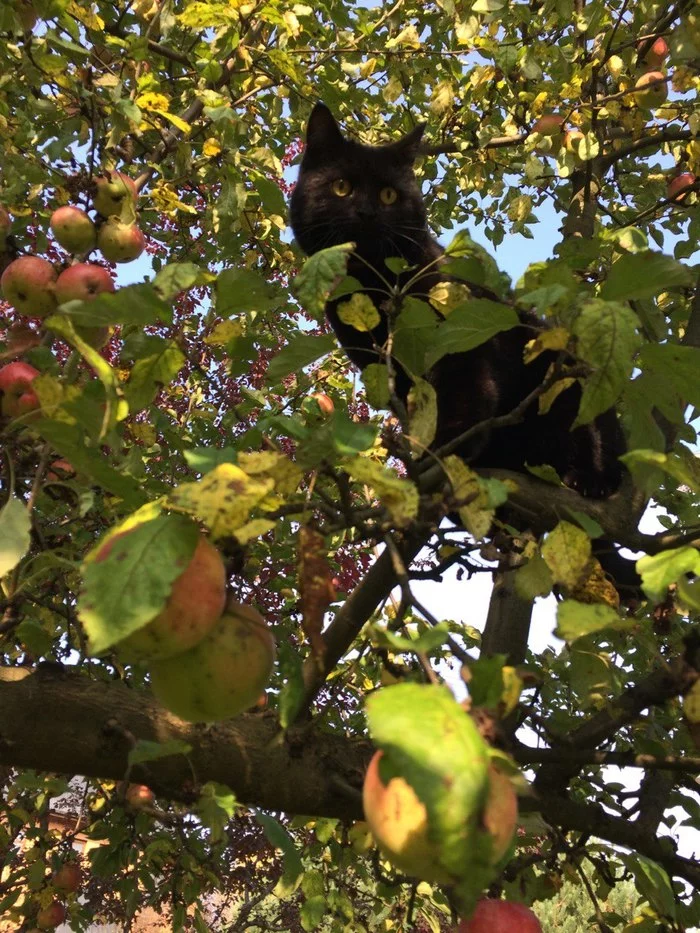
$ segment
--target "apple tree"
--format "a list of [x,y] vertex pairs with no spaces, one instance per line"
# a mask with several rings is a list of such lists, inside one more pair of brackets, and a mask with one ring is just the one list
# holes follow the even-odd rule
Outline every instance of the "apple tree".
[[[565,881],[576,881],[591,928],[681,931],[700,924],[700,6],[692,0],[400,0],[392,5],[291,0],[8,0],[0,5],[0,915],[21,930],[102,922],[130,928],[148,907],[184,930],[462,931],[490,928],[500,911],[538,929]],[[495,283],[512,323],[492,322],[463,285],[402,310],[395,354],[410,371],[425,374],[429,360],[484,342],[533,309],[550,325],[527,352],[554,350],[567,360],[531,402],[542,409],[577,379],[583,388],[579,422],[616,405],[627,439],[624,486],[606,501],[563,488],[553,470],[475,472],[450,450],[432,447],[438,400],[418,378],[410,413],[391,413],[385,373],[377,366],[361,380],[339,348],[323,314],[353,246],[334,247],[305,260],[287,228],[287,204],[313,103],[323,100],[349,133],[372,145],[427,123],[417,168],[432,223],[463,282]],[[592,554],[601,537],[636,553],[641,589],[620,594]]]

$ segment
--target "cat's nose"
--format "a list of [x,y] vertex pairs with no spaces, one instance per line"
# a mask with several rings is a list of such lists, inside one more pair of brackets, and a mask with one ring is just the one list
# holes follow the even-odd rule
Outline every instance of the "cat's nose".
[[376,219],[377,213],[374,207],[367,205],[361,205],[357,207],[357,212],[358,216],[362,221],[366,222],[371,220]]

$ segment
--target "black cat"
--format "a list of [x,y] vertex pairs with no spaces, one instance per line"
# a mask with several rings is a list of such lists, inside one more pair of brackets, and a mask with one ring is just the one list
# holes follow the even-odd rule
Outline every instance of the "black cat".
[[[314,107],[308,123],[306,146],[291,204],[291,224],[300,247],[310,255],[326,247],[353,241],[356,245],[348,266],[348,274],[356,278],[381,312],[381,324],[368,334],[340,321],[336,310],[341,300],[328,302],[326,313],[347,355],[361,369],[379,360],[378,349],[387,343],[386,282],[404,284],[412,280],[407,292],[424,298],[433,286],[447,277],[439,271],[442,249],[429,232],[424,201],[412,168],[424,130],[422,125],[392,144],[372,147],[344,137],[330,111],[320,103]],[[616,414],[611,408],[589,424],[570,430],[578,410],[582,390],[577,383],[560,393],[546,414],[539,415],[537,402],[530,405],[519,423],[478,434],[471,442],[460,445],[455,452],[474,466],[522,471],[526,465],[551,464],[565,484],[587,496],[606,497],[619,487],[623,471],[618,458],[626,448]],[[439,414],[435,449],[462,434],[467,428],[510,412],[543,382],[555,355],[548,351],[526,366],[523,359],[524,345],[546,326],[529,312],[519,312],[520,325],[498,334],[474,349],[444,356],[425,377],[436,388]],[[416,269],[396,275],[384,264],[389,257],[400,257],[424,272],[416,278]],[[412,382],[397,363],[396,394],[404,401]],[[493,297],[486,288],[469,285],[474,297]]]

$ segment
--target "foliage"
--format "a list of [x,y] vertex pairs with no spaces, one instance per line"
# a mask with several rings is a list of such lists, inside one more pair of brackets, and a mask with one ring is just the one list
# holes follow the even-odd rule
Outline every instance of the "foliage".
[[[232,0],[9,0],[0,5],[0,202],[12,217],[9,231],[0,212],[1,267],[28,253],[48,258],[59,271],[73,261],[49,233],[52,211],[69,203],[91,212],[97,177],[118,169],[137,183],[139,202],[124,201],[120,219],[146,233],[146,254],[117,270],[95,253],[88,258],[115,272],[118,288],[89,301],[69,301],[38,320],[0,306],[0,367],[19,358],[37,368],[31,411],[2,413],[0,493],[0,853],[0,914],[28,930],[55,896],[49,877],[82,833],[89,841],[87,884],[67,899],[71,930],[99,920],[128,925],[145,905],[164,911],[174,929],[443,931],[455,926],[455,892],[398,876],[376,850],[361,820],[358,789],[371,752],[363,701],[381,685],[441,679],[452,661],[461,662],[474,718],[506,770],[520,763],[521,822],[514,850],[490,880],[492,893],[541,903],[541,916],[565,929],[555,909],[558,881],[588,860],[584,885],[566,897],[567,909],[617,930],[681,930],[700,923],[700,873],[671,837],[700,827],[697,774],[698,471],[694,411],[700,404],[699,185],[668,193],[676,174],[700,175],[700,7],[687,0],[581,0],[363,3]],[[376,365],[361,388],[322,315],[328,294],[346,295],[350,319],[366,327],[369,313],[344,275],[349,243],[303,261],[286,228],[286,206],[310,108],[323,100],[351,133],[376,144],[428,123],[417,169],[436,236],[447,231],[450,276],[490,287],[498,302],[447,288],[428,303],[408,300],[397,318],[395,352],[416,381],[405,423],[387,414],[392,380]],[[444,354],[476,346],[512,324],[528,308],[553,324],[528,352],[570,350],[577,366],[558,374],[583,383],[580,423],[616,403],[628,438],[630,481],[621,494],[602,504],[561,489],[551,470],[520,478],[477,476],[447,450],[419,459],[435,435],[436,401],[424,374]],[[226,559],[230,598],[256,606],[274,630],[279,659],[262,707],[240,717],[240,762],[223,783],[212,776],[224,726],[195,727],[173,740],[173,717],[153,704],[143,668],[121,664],[112,645],[161,611],[179,562],[193,552],[195,523],[208,533]],[[625,607],[591,555],[591,538],[602,536],[642,552],[643,599]],[[522,606],[555,590],[560,647],[518,651]],[[499,622],[496,600],[483,634],[473,625],[469,577],[496,570],[500,583],[517,582]],[[118,554],[97,566],[88,555],[107,533],[141,521],[160,534],[141,533],[122,591]],[[633,89],[658,36],[667,40],[668,101],[651,110]],[[513,284],[478,240],[497,252],[536,244],[536,259]],[[452,611],[443,619],[420,584],[457,571]],[[118,683],[148,711],[150,732],[131,707],[100,709]],[[138,809],[126,800],[130,780],[153,786],[158,800]],[[657,503],[660,534],[642,534],[636,526],[648,500]],[[320,752],[293,787],[288,775],[313,741]],[[554,112],[564,118],[566,132],[539,133],[537,119]],[[418,751],[435,737],[413,725],[401,738]],[[544,411],[564,384],[560,377],[537,400]],[[98,349],[87,328],[106,328],[109,342]],[[89,748],[99,748],[80,773],[72,763]],[[458,511],[468,533],[440,520]],[[550,257],[547,236],[562,231]],[[455,835],[448,814],[440,836]],[[436,810],[448,799],[433,786]]]

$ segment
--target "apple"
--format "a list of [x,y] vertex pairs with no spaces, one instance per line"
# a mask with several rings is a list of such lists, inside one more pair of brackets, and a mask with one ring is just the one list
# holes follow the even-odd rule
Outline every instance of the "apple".
[[517,795],[510,780],[492,766],[489,769],[489,788],[486,802],[482,816],[483,826],[490,835],[492,840],[492,862],[498,862],[507,853],[516,829],[518,814]]
[[221,617],[214,628],[191,650],[165,660],[156,662],[150,666],[151,682],[154,694],[165,707],[181,718],[193,722],[210,722],[232,717],[251,707],[267,685],[272,671],[275,657],[275,642],[263,617],[250,606],[229,602],[226,613]]
[[634,88],[637,92],[634,96],[639,106],[649,109],[653,109],[661,106],[666,100],[668,95],[667,82],[666,76],[660,71],[649,71],[642,75],[637,81]]
[[39,929],[52,929],[58,926],[64,922],[67,914],[65,906],[59,900],[54,900],[51,904],[39,910],[36,917],[36,924]]
[[70,253],[85,253],[95,247],[97,234],[95,225],[88,215],[81,209],[71,206],[63,206],[54,211],[50,219],[50,227],[57,242]]
[[0,251],[4,250],[6,245],[7,237],[10,231],[12,223],[10,216],[6,209],[0,204]]
[[670,179],[667,188],[667,197],[672,198],[681,203],[687,195],[688,189],[694,185],[697,179],[694,173],[690,172],[683,172]]
[[155,794],[148,786],[139,784],[131,784],[130,782],[126,791],[125,798],[127,804],[134,809],[140,809],[152,807],[155,802]]
[[[161,660],[192,649],[212,629],[224,610],[226,595],[226,573],[223,561],[217,549],[202,535],[190,560],[176,579],[163,609],[145,626],[132,634],[118,644],[117,651],[124,660],[131,662]],[[107,558],[117,540],[127,538],[132,529],[115,535],[98,548],[94,560],[99,563]]]
[[536,120],[532,128],[532,133],[538,134],[544,138],[534,147],[534,151],[544,156],[554,155],[563,143],[564,118],[556,114],[545,114]]
[[567,150],[573,154],[576,159],[580,159],[579,152],[579,148],[583,139],[585,138],[583,132],[577,129],[566,130],[564,133],[564,144]]
[[4,271],[0,280],[3,296],[23,315],[44,318],[55,309],[56,300],[53,288],[56,280],[56,273],[52,264],[43,258],[32,256],[22,256],[10,263]]
[[542,933],[542,928],[536,915],[525,905],[515,902],[487,898],[479,901],[471,917],[467,920],[462,920],[458,928],[458,933]]
[[334,405],[333,400],[325,393],[317,392],[310,395],[316,402],[319,408],[323,414],[329,416],[334,412]]
[[[646,65],[652,68],[659,68],[663,63],[669,53],[669,47],[666,41],[663,37],[658,37],[648,49],[642,61]],[[644,44],[644,39],[638,45],[638,47]]]
[[121,217],[124,210],[134,206],[138,197],[138,190],[133,180],[123,173],[112,171],[103,176],[99,176],[94,179],[96,190],[93,199],[93,206],[100,215],[106,218],[116,216]]
[[64,270],[59,276],[56,282],[55,293],[59,304],[74,300],[90,301],[102,293],[115,291],[114,282],[108,270],[103,267],[93,263],[77,263]]
[[82,877],[81,869],[77,862],[65,862],[52,875],[52,883],[54,887],[65,893],[74,893],[80,888]]
[[625,62],[619,55],[612,55],[607,59],[606,66],[610,74],[614,79],[618,79],[625,69]]
[[103,255],[107,260],[118,263],[124,263],[133,261],[141,255],[145,248],[145,235],[135,223],[124,223],[116,218],[110,218],[99,228],[97,243]]
[[[51,463],[46,475],[47,482],[58,482],[65,478],[75,475],[75,469],[69,460],[62,459],[57,459]],[[57,469],[60,473],[55,472]]]
[[32,381],[41,373],[32,366],[21,361],[14,361],[0,368],[0,414],[9,417],[15,418],[39,408],[40,404],[36,395],[30,388]]

